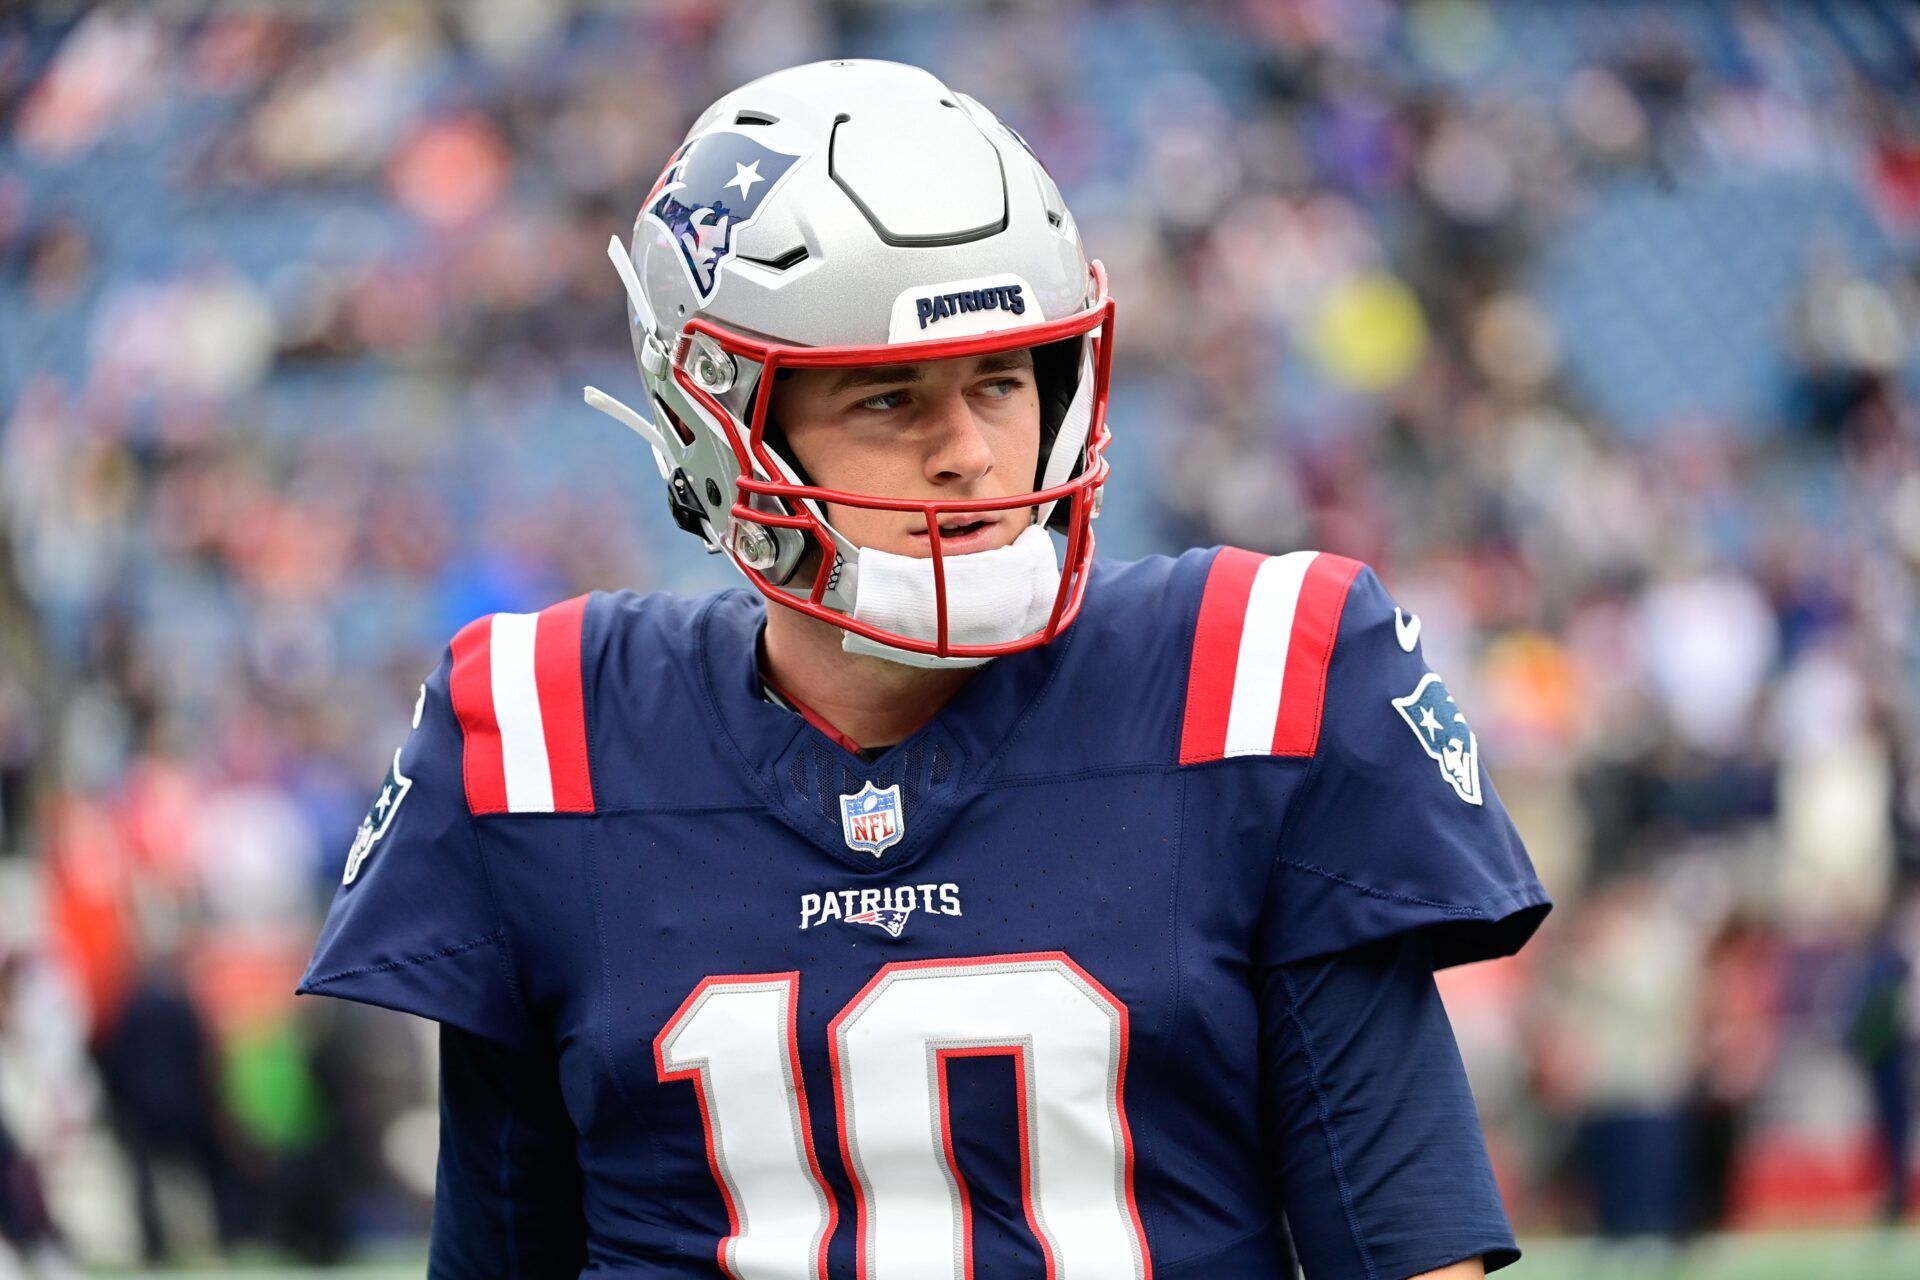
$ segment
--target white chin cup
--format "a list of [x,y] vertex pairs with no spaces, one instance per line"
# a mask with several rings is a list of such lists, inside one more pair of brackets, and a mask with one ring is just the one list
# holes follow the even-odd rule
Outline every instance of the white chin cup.
[[[1043,629],[1051,612],[1061,579],[1053,544],[1044,528],[1035,523],[1005,548],[943,557],[947,597],[948,640],[949,644],[996,644],[1016,640]],[[893,633],[930,642],[937,638],[937,611],[932,560],[861,547],[853,618]],[[991,660],[985,657],[941,657],[900,649],[848,631],[841,642],[844,651],[927,668],[980,666]]]

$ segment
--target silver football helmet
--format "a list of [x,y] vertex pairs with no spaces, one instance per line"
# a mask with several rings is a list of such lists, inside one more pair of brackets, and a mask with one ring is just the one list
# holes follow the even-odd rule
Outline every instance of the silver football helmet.
[[[730,558],[769,600],[822,619],[924,664],[979,660],[1045,643],[1074,619],[1084,595],[1102,486],[1114,308],[1101,266],[1088,260],[1058,188],[1022,139],[981,105],[917,67],[858,59],[804,65],[761,78],[721,98],[700,116],[644,201],[628,247],[608,245],[628,295],[631,336],[651,411],[645,416],[591,387],[586,399],[639,433],[653,449],[677,524]],[[936,501],[834,491],[808,484],[768,414],[776,371],[936,360],[1032,347],[1043,407],[1042,448],[1032,491],[1008,498]],[[1035,523],[1064,533],[1067,553],[1043,626],[996,644],[954,642],[938,526],[944,516],[1032,507]],[[932,549],[934,616],[911,634],[856,618],[861,552],[825,519],[826,503],[925,514]]]

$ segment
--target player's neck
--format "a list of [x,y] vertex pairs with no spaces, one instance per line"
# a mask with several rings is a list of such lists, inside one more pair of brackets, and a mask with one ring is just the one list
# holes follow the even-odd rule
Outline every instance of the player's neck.
[[887,746],[903,740],[933,716],[965,685],[975,669],[926,669],[843,651],[841,628],[769,602],[761,659],[763,672],[779,690],[802,703],[862,747]]

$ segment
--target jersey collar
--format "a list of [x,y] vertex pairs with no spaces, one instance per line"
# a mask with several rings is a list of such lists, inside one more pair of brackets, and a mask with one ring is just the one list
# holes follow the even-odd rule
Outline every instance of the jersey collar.
[[[767,607],[756,592],[737,590],[721,594],[697,619],[696,648],[703,688],[721,732],[772,814],[832,856],[856,868],[888,870],[914,860],[933,843],[962,806],[979,791],[1037,707],[1074,635],[1072,627],[1050,644],[988,662],[931,720],[871,761],[848,749],[845,739],[766,699],[757,658]],[[901,839],[878,855],[848,847],[839,818],[838,796],[858,791],[869,781],[882,788],[900,784],[906,809]]]
[[762,696],[764,700],[787,709],[800,716],[810,725],[848,752],[870,762],[879,758],[891,745],[880,747],[863,747],[836,727],[822,715],[776,684],[770,675],[766,673],[763,646],[757,646],[756,651],[761,667]]

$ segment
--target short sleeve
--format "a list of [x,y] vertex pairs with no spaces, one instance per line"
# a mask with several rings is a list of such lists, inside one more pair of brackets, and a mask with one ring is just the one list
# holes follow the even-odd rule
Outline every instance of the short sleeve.
[[1428,936],[1408,934],[1303,963],[1267,968],[1260,977],[1263,1104],[1274,1188],[1305,1273],[1320,1280],[1417,1275],[1477,1256],[1491,1272],[1519,1257],[1493,1173],[1470,1086],[1433,975]]
[[1353,577],[1338,616],[1311,764],[1282,822],[1272,884],[1263,960],[1287,964],[1415,930],[1430,930],[1435,963],[1441,967],[1514,953],[1527,941],[1551,905],[1486,771],[1470,721],[1420,651],[1418,618],[1398,608],[1371,569],[1362,567]]
[[394,754],[349,851],[343,879],[331,905],[299,992],[344,998],[413,1013],[519,1049],[529,1044],[528,1021],[513,981],[506,938],[483,866],[463,783],[461,730],[449,699],[450,651],[421,688],[409,737]]

